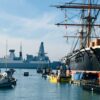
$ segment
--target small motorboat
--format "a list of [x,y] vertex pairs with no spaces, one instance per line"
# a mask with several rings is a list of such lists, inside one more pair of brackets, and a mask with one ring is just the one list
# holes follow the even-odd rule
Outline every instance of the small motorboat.
[[52,83],[70,83],[71,79],[71,76],[61,77],[56,76],[58,75],[53,75],[49,76],[49,81]]
[[56,82],[63,83],[70,83],[71,82],[71,78],[72,78],[71,74],[67,73],[69,74],[66,74],[66,70],[60,69],[61,70],[57,70],[56,73],[51,73],[50,77],[49,78],[50,82],[53,83],[58,83]]
[[18,81],[12,76],[15,70],[11,69],[9,70],[4,72],[0,72],[0,88],[13,87],[16,85],[16,81]]
[[37,68],[37,73],[41,73],[39,74],[43,73],[43,72],[42,68]]

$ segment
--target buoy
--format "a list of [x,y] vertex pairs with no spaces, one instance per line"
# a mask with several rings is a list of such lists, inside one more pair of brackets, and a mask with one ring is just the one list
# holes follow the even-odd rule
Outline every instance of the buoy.
[[29,76],[29,72],[24,72],[24,76]]

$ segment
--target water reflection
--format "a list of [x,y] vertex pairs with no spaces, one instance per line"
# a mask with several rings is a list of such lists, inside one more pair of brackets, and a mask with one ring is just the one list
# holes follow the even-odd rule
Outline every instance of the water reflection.
[[[17,83],[16,87],[13,89],[3,89],[5,90],[0,89],[0,100],[99,100],[100,96],[100,94],[93,93],[92,91],[88,92],[90,91],[84,91],[80,86],[68,84],[51,84],[48,80],[48,79],[45,80],[41,75],[36,73],[36,70],[21,70],[17,69],[15,75],[15,76],[17,79],[18,80]],[[31,76],[25,77],[23,75],[24,71],[29,71],[30,75]]]

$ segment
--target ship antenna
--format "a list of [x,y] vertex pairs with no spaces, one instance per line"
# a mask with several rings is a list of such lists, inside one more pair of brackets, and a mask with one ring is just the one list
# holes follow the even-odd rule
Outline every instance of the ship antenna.
[[7,55],[8,45],[8,41],[6,39],[6,55],[5,59],[6,63],[6,72],[7,70]]
[[20,52],[22,52],[22,41],[20,44]]

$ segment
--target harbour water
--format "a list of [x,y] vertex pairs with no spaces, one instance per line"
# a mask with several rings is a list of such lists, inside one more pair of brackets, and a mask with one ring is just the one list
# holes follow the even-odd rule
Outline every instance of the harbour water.
[[[76,85],[66,84],[53,84],[48,81],[48,80],[41,77],[41,74],[37,74],[36,71],[37,70],[29,69],[28,70],[26,69],[16,69],[16,71],[14,75],[17,79],[17,84],[15,88],[11,89],[0,89],[0,100],[100,100],[100,94],[94,93],[91,91],[87,91],[83,90],[80,86]],[[30,72],[28,77],[23,76],[23,73],[26,71]]]

